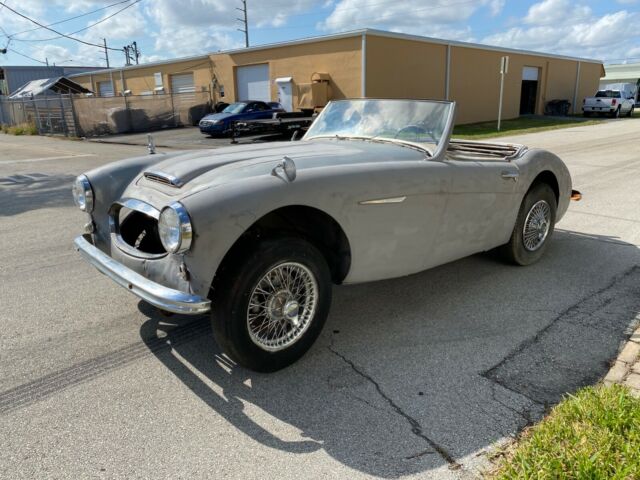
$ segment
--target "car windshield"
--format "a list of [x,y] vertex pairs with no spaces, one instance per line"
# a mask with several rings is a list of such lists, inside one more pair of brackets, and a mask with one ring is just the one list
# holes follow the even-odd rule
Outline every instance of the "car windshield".
[[389,141],[416,145],[432,153],[440,143],[452,116],[453,103],[436,101],[360,99],[332,101],[326,106],[313,123],[304,137],[305,140],[321,137],[347,138]]
[[620,98],[620,92],[618,91],[606,90],[607,91],[602,90],[604,91],[598,91],[596,95],[597,98]]
[[237,113],[241,113],[246,106],[248,104],[241,102],[236,102],[238,103],[233,103],[227,106],[223,111],[223,113],[231,113],[235,114]]

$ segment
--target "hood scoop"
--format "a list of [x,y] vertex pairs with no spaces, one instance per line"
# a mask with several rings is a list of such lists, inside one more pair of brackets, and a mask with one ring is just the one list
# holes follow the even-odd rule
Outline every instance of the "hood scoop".
[[183,186],[184,182],[179,178],[173,175],[157,170],[144,171],[143,176],[149,180],[164,184],[172,187],[179,188]]

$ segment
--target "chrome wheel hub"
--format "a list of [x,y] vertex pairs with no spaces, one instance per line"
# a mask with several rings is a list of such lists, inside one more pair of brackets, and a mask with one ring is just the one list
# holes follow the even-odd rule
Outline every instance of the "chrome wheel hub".
[[540,200],[532,206],[525,219],[523,230],[523,243],[526,250],[531,251],[536,251],[542,246],[548,235],[551,224],[551,209],[548,203],[544,200]]
[[317,304],[318,286],[313,273],[304,265],[293,262],[287,262],[272,268],[258,281],[251,294],[247,314],[247,326],[250,337],[255,344],[268,351],[277,351],[288,347],[300,338],[308,328],[314,316]]

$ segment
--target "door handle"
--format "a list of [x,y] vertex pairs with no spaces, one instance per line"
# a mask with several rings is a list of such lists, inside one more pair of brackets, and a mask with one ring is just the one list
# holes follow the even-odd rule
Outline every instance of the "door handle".
[[517,172],[502,171],[501,176],[504,179],[512,179],[517,182],[519,175],[519,173]]

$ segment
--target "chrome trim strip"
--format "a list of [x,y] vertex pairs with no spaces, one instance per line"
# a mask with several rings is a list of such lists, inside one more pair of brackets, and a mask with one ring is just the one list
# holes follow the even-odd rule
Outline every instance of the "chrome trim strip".
[[159,183],[164,183],[174,187],[179,188],[183,186],[184,182],[176,176],[157,170],[146,170],[143,174],[143,176],[151,181],[155,181]]
[[175,313],[192,315],[205,313],[211,310],[211,302],[207,299],[163,286],[148,279],[119,263],[98,249],[84,236],[79,236],[74,241],[75,248],[85,259],[102,273],[143,300],[163,310]]
[[[131,210],[135,210],[145,214],[157,220],[159,219],[160,211],[151,205],[147,203],[137,199],[131,198],[124,198],[120,200],[113,203],[127,208]],[[111,208],[113,209],[113,204]]]
[[401,203],[405,201],[407,197],[406,196],[402,196],[400,197],[393,197],[387,198],[362,201],[359,202],[360,205],[369,205],[386,204],[390,204]]
[[145,202],[132,198],[124,198],[113,203],[109,210],[109,225],[111,240],[115,246],[127,254],[137,258],[152,259],[162,258],[168,254],[167,252],[163,253],[155,254],[143,252],[132,247],[126,243],[120,234],[119,227],[119,210],[123,207],[140,212],[148,216],[153,218],[157,221],[161,213],[156,208]]

